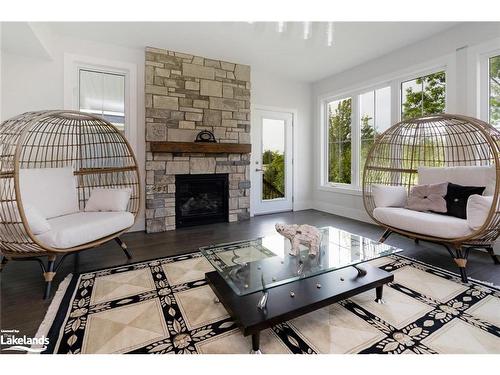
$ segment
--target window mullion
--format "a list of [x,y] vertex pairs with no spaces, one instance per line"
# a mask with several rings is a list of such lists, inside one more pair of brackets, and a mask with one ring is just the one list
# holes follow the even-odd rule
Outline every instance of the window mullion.
[[359,110],[360,106],[359,102],[360,98],[360,95],[353,95],[352,98],[351,125],[351,182],[352,186],[356,188],[360,186],[360,180],[359,175],[360,163],[361,141],[360,137],[361,133],[360,128],[361,127]]

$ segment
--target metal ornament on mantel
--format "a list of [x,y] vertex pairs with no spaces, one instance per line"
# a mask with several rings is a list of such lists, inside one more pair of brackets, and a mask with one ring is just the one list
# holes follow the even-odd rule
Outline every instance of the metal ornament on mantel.
[[206,130],[202,130],[204,131],[199,132],[196,137],[195,142],[212,143],[216,143],[216,140],[214,134],[210,131]]

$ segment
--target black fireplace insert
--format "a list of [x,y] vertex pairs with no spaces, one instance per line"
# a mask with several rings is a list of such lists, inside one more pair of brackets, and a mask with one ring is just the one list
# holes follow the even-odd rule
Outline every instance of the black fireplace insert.
[[188,175],[176,175],[176,191],[175,196],[176,224],[176,228],[220,222],[227,222],[229,213],[228,200],[228,174],[190,174]]

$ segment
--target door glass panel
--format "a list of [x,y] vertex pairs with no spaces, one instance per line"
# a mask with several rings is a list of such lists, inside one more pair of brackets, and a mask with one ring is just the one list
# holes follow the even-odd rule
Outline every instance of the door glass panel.
[[280,199],[285,197],[285,120],[280,120],[263,118],[262,125],[262,200]]

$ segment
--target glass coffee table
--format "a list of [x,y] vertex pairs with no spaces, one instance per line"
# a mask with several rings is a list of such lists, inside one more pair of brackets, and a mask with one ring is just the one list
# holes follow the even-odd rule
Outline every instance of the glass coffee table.
[[252,353],[260,353],[259,341],[260,331],[277,324],[372,289],[376,289],[376,301],[382,303],[383,285],[394,280],[392,274],[370,265],[365,262],[400,252],[402,250],[373,240],[332,227],[319,228],[322,236],[320,250],[317,256],[309,256],[307,247],[301,246],[301,252],[296,256],[290,255],[291,245],[289,240],[277,233],[272,235],[253,240],[207,246],[199,250],[216,270],[206,274],[206,279],[217,297],[242,330],[245,336],[252,335]]

